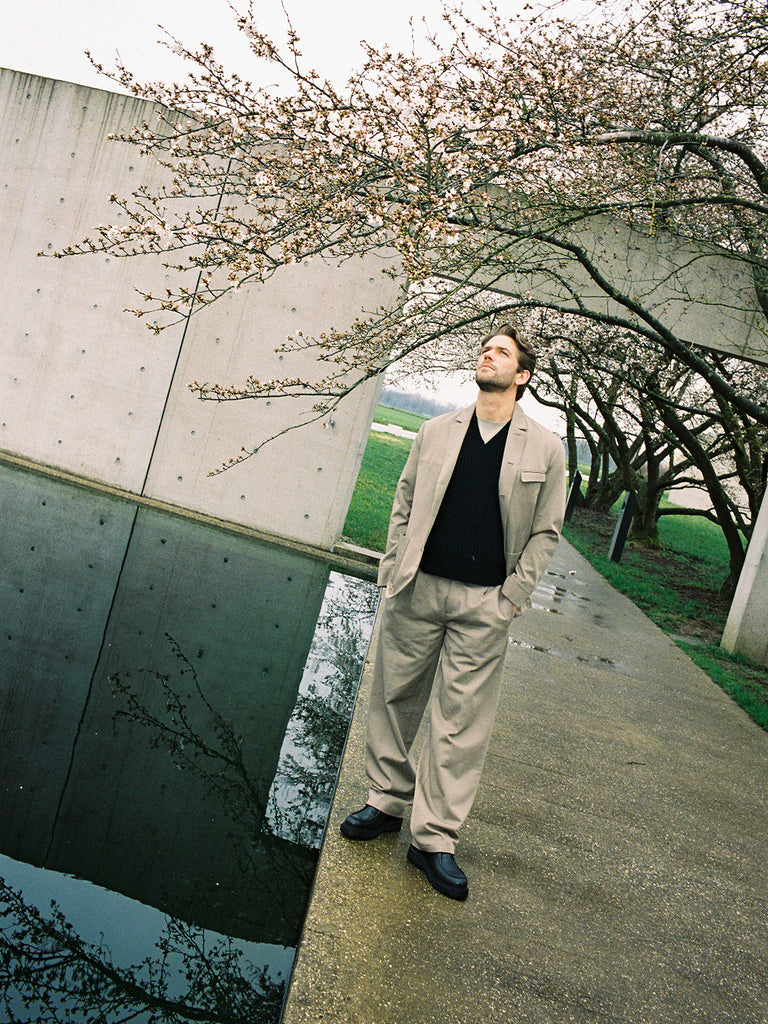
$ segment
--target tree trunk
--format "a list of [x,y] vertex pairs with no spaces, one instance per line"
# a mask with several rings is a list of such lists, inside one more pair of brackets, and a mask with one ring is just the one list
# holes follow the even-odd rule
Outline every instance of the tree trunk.
[[649,548],[658,549],[662,547],[659,535],[658,520],[658,511],[660,500],[660,492],[646,485],[639,489],[641,494],[636,493],[637,507],[631,528],[630,537],[633,541]]
[[566,412],[566,436],[567,452],[568,472],[571,479],[578,468],[578,452],[576,434],[576,420],[570,406]]

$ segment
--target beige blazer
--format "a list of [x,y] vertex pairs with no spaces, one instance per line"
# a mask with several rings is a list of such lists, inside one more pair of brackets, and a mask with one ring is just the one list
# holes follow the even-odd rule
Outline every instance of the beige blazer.
[[[530,418],[516,404],[510,425],[499,480],[499,496],[504,532],[507,577],[502,587],[503,594],[521,611],[530,605],[530,595],[542,576],[558,544],[565,507],[565,458],[563,445],[559,438]],[[450,413],[425,422],[417,435],[397,487],[389,528],[386,549],[379,566],[378,582],[391,598],[401,590],[416,576],[427,540],[455,466],[475,405],[456,413]]]

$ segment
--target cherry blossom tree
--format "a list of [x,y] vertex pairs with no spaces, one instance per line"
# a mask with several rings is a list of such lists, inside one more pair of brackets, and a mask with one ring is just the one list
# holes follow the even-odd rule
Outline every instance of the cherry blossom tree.
[[[140,125],[126,138],[168,167],[168,186],[159,192],[111,197],[122,216],[58,255],[98,251],[126,257],[161,252],[179,273],[178,285],[161,294],[142,294],[136,311],[157,331],[243,287],[265,281],[287,264],[318,257],[338,263],[371,251],[382,255],[382,272],[404,282],[401,301],[366,313],[350,327],[330,325],[319,337],[286,337],[280,351],[316,354],[318,376],[191,384],[202,399],[221,401],[312,395],[320,412],[329,410],[363,381],[402,361],[466,360],[466,346],[502,317],[541,307],[632,333],[700,375],[714,395],[751,422],[768,424],[766,399],[741,390],[717,362],[616,268],[595,262],[594,224],[618,224],[633,232],[714,247],[749,273],[757,317],[768,315],[766,109],[768,94],[768,20],[761,0],[596,0],[582,20],[559,16],[560,5],[526,10],[510,20],[489,3],[475,19],[446,7],[447,41],[426,40],[422,52],[402,53],[366,48],[362,67],[343,84],[332,83],[305,66],[293,27],[282,49],[260,31],[252,8],[236,16],[255,57],[281,76],[282,87],[255,87],[219,65],[211,48],[169,42],[191,68],[186,82],[140,85],[125,67],[112,73],[123,88],[163,105],[158,123]],[[691,299],[671,270],[667,284],[683,303]],[[196,289],[186,283],[189,268],[200,271]]]
[[[743,565],[746,548],[763,494],[768,463],[768,430],[723,401],[700,375],[654,344],[605,326],[576,321],[573,317],[555,317],[548,312],[533,329],[544,341],[549,354],[539,365],[532,391],[544,403],[559,410],[565,419],[571,466],[575,467],[576,438],[585,438],[591,452],[591,466],[584,499],[587,505],[598,510],[609,510],[624,490],[633,493],[637,507],[632,529],[636,542],[658,545],[658,520],[665,514],[706,516],[723,530],[729,553],[729,571],[722,585],[722,595],[731,597]],[[719,373],[742,393],[759,402],[768,391],[768,369],[741,361],[714,356]],[[707,496],[709,504],[703,508],[661,508],[662,499],[671,488],[694,487]]]

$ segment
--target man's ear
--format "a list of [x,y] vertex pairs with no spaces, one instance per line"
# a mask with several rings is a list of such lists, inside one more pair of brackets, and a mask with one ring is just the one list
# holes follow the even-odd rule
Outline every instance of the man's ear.
[[531,377],[531,372],[526,369],[522,369],[517,371],[515,379],[515,384],[526,384],[530,381]]

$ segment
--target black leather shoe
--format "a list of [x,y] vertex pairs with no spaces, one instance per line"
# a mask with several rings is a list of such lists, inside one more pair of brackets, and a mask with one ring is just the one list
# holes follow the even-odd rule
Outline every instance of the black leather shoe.
[[389,815],[370,805],[366,805],[364,808],[349,815],[340,825],[341,834],[348,838],[356,840],[367,840],[375,838],[384,833],[394,833],[400,831],[403,819]]
[[442,894],[456,900],[465,900],[468,895],[468,885],[466,876],[457,863],[453,854],[442,852],[435,853],[423,851],[410,844],[407,854],[408,861],[424,872],[431,886]]

